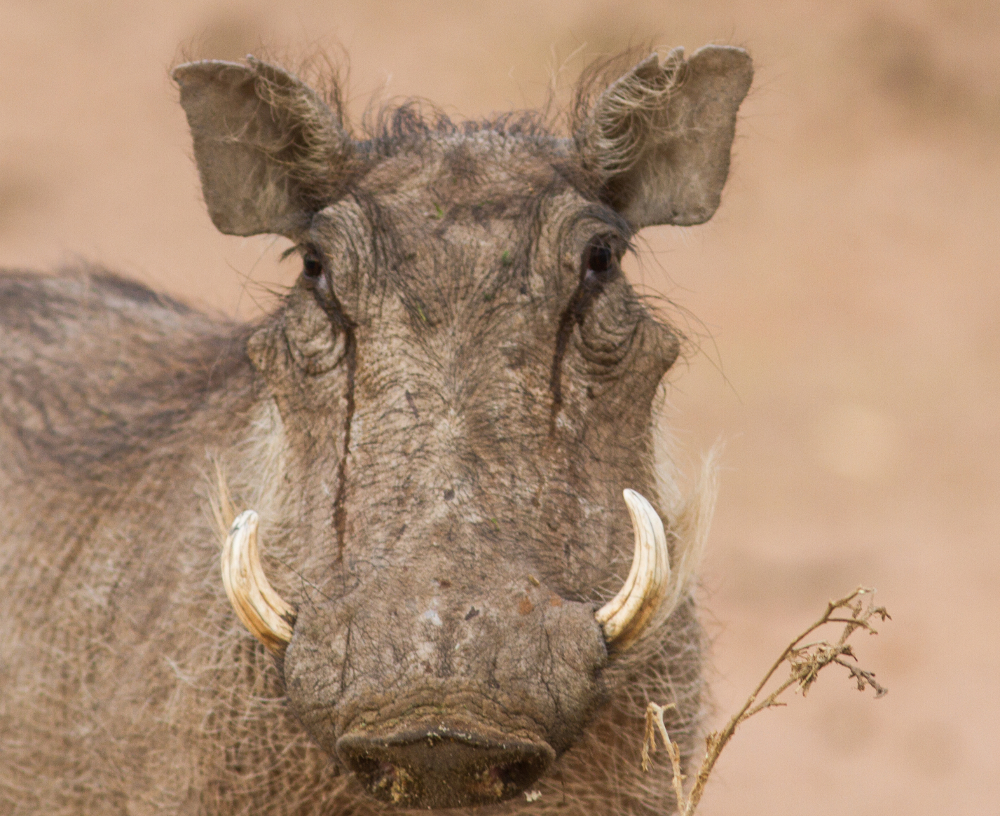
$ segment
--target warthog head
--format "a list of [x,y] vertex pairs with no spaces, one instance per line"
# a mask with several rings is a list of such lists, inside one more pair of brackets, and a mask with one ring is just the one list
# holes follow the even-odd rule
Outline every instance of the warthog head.
[[340,109],[285,71],[250,58],[245,65],[211,61],[186,64],[176,70],[207,204],[216,227],[235,236],[274,233],[288,237],[302,258],[303,272],[277,312],[259,326],[247,344],[271,412],[268,504],[240,514],[227,534],[222,568],[227,591],[243,623],[279,660],[290,709],[317,742],[379,799],[405,807],[452,807],[497,802],[526,790],[576,739],[630,675],[612,670],[631,653],[656,654],[672,613],[688,607],[686,546],[674,506],[655,487],[651,428],[654,393],[679,352],[678,336],[646,311],[618,264],[636,230],[650,224],[700,224],[715,212],[728,170],[736,113],[751,81],[751,60],[738,48],[706,47],[686,61],[681,50],[645,59],[582,107],[570,138],[556,138],[531,117],[508,117],[481,124],[428,123],[412,105],[390,111],[364,141],[349,135]]

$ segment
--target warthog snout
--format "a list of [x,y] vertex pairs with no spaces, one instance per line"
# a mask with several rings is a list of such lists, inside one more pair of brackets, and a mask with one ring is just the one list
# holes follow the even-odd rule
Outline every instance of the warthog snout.
[[352,735],[343,736],[337,743],[337,754],[352,769],[369,793],[379,799],[401,807],[442,808],[490,804],[517,796],[542,775],[555,758],[555,751],[546,743],[484,736],[474,731],[441,726],[427,730],[411,731],[386,738]]

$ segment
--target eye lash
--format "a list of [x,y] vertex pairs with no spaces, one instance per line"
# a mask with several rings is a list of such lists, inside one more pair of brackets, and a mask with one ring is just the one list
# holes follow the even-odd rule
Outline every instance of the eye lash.
[[[321,268],[325,268],[324,257],[323,253],[311,244],[296,244],[283,251],[279,257],[279,261],[285,261],[290,257],[297,254],[301,256],[304,264],[314,261],[319,264]],[[313,276],[318,278],[318,274]]]

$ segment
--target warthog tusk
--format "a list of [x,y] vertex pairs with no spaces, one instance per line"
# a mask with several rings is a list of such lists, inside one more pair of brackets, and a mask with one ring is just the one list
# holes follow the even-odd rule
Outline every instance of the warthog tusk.
[[284,601],[271,586],[263,572],[257,544],[258,515],[254,510],[246,510],[234,520],[224,544],[221,559],[222,578],[227,595],[238,617],[252,634],[274,653],[280,653],[290,641],[296,616],[295,610]]
[[639,636],[650,619],[660,608],[666,598],[671,574],[666,537],[662,521],[650,503],[636,491],[627,488],[623,493],[631,518],[635,536],[635,549],[631,569],[622,588],[614,598],[594,614],[602,627],[607,642],[623,649]]

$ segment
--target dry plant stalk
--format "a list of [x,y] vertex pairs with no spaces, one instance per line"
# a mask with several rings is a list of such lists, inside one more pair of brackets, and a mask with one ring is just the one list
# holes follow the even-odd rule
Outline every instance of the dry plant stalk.
[[[799,685],[804,697],[822,669],[834,663],[847,668],[859,691],[872,687],[877,700],[889,691],[877,682],[873,673],[858,667],[856,657],[847,641],[857,629],[862,629],[873,635],[878,633],[869,621],[877,615],[882,621],[891,619],[886,609],[874,606],[874,589],[860,587],[840,600],[829,602],[824,614],[790,643],[775,662],[739,711],[731,717],[723,729],[710,733],[706,739],[706,752],[691,790],[685,796],[679,746],[669,738],[663,719],[664,714],[673,704],[662,706],[650,701],[646,713],[646,727],[642,755],[642,769],[647,772],[651,767],[650,756],[656,749],[657,733],[663,742],[672,765],[673,787],[677,802],[677,812],[683,816],[692,816],[699,803],[707,781],[722,750],[745,720],[766,709],[786,705],[778,699],[792,686]],[[827,624],[844,624],[843,631],[835,644],[825,640],[803,643],[810,635]],[[764,698],[758,701],[764,689],[782,664],[787,662],[790,670],[789,676]],[[840,609],[848,614],[837,616]]]

